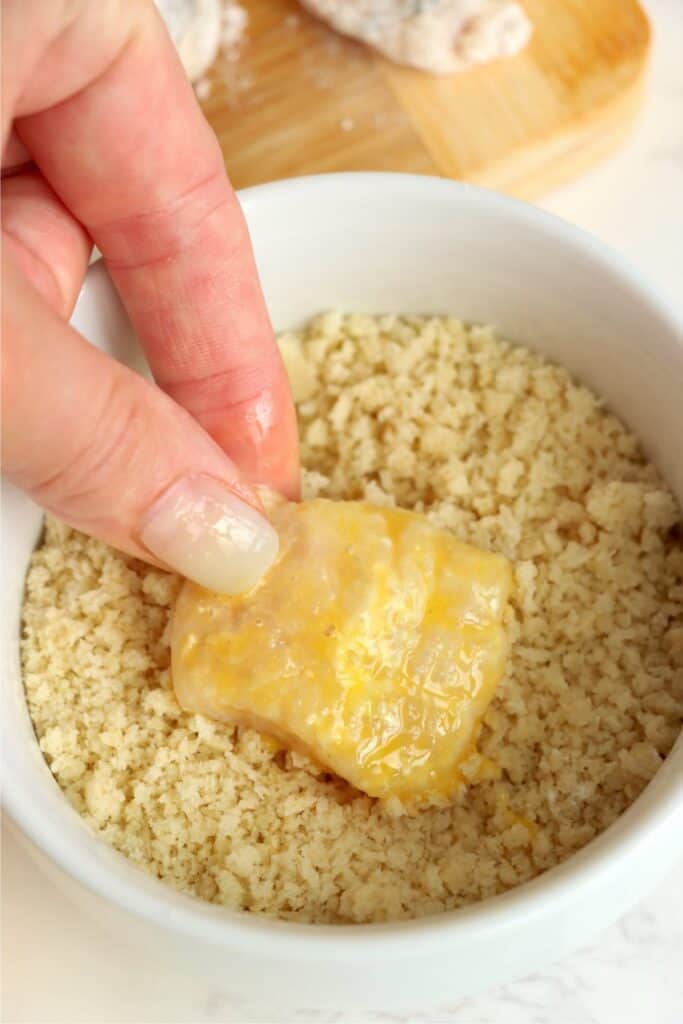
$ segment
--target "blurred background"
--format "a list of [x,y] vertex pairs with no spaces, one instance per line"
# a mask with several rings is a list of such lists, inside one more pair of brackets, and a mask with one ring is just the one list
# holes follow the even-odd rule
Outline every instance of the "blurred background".
[[672,0],[462,0],[466,5],[520,8],[531,31],[517,53],[495,57],[497,40],[465,53],[464,72],[436,75],[389,60],[375,48],[338,32],[306,8],[328,11],[349,6],[375,10],[417,5],[406,0],[163,0],[155,0],[169,27],[205,113],[219,139],[232,182],[237,189],[292,175],[351,170],[382,170],[434,174],[482,185],[536,202],[595,233],[629,255],[676,297],[679,289],[680,240],[683,234],[683,2]]
[[[613,150],[625,136],[641,103],[650,47],[649,19],[637,0],[517,0],[376,0],[305,0],[306,6],[328,15],[326,22],[312,14],[297,0],[157,0],[209,119],[218,136],[236,188],[294,175],[348,170],[389,170],[441,175],[480,184],[525,197],[534,197],[581,172]],[[439,49],[445,39],[458,56],[449,63]],[[425,9],[412,17],[391,16],[391,10]],[[511,17],[523,19],[521,32],[509,28]],[[349,16],[348,9],[390,12]],[[345,26],[356,38],[334,31],[329,24]]]

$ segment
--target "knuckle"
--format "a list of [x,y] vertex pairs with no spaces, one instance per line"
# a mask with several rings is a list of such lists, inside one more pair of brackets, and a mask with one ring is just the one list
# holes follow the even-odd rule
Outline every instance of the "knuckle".
[[256,360],[245,359],[227,369],[205,374],[199,377],[163,385],[169,396],[197,417],[217,412],[227,413],[241,406],[258,401],[277,382],[279,366],[275,359],[264,358]]
[[164,265],[189,250],[201,240],[204,227],[218,212],[233,205],[234,199],[227,183],[223,163],[211,167],[183,192],[169,199],[160,207],[133,213],[94,227],[100,248],[106,253],[109,266],[113,271],[128,272],[153,269],[156,265]]
[[88,416],[79,439],[70,449],[64,460],[49,477],[41,481],[34,489],[35,498],[47,507],[67,507],[72,511],[101,503],[109,503],[106,512],[112,512],[110,505],[117,491],[124,483],[145,439],[145,427],[143,410],[137,397],[138,389],[133,387],[118,374],[97,401],[97,409]]

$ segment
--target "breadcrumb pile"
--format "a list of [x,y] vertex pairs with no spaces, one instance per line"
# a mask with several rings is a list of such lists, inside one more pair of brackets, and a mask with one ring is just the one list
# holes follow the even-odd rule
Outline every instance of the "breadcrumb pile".
[[364,499],[420,510],[463,540],[505,554],[515,564],[516,588],[508,623],[513,645],[506,675],[485,719],[479,750],[495,763],[497,777],[469,786],[452,807],[399,817],[250,730],[233,730],[181,711],[173,695],[169,670],[168,622],[180,581],[49,520],[29,572],[24,616],[23,663],[29,706],[43,754],[66,796],[101,838],[160,879],[205,900],[285,918],[319,922],[372,922],[414,917],[461,906],[518,885],[565,859],[613,822],[640,793],[673,745],[683,720],[683,551],[680,510],[629,431],[565,371],[527,350],[497,339],[489,328],[467,327],[454,319],[328,314],[280,340],[299,408],[306,495]]

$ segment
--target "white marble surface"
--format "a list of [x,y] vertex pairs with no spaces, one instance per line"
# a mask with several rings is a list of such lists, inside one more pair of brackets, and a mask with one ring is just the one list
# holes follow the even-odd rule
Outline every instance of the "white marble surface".
[[[145,962],[135,958],[79,913],[26,861],[10,834],[3,834],[3,870],[2,1021],[39,1024],[188,1022],[245,1024],[243,1015],[219,992],[212,991],[191,977],[169,976],[151,952]],[[683,862],[642,903],[590,946],[554,967],[510,985],[438,1010],[430,1008],[403,1018],[381,1013],[365,1019],[376,1024],[391,1024],[445,1021],[455,1024],[640,1024],[649,1019],[659,1024],[683,1024]],[[648,0],[656,35],[648,101],[641,121],[622,152],[575,183],[546,198],[542,206],[586,228],[625,253],[683,308],[683,0]],[[319,1015],[304,1011],[295,1019],[301,1024],[349,1021],[342,1006],[335,1015]],[[275,997],[271,1020],[281,1022]]]

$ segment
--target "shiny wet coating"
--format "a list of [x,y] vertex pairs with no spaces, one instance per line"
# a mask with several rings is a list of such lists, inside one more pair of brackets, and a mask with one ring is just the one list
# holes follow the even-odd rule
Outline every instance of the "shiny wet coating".
[[376,798],[395,798],[407,807],[447,802],[464,778],[458,767],[473,754],[479,724],[503,672],[508,647],[502,620],[511,585],[511,569],[505,558],[465,545],[418,514],[356,502],[335,502],[319,499],[297,504],[278,502],[270,517],[280,537],[280,558],[259,584],[238,597],[219,596],[188,581],[179,596],[172,625],[172,673],[177,698],[184,709],[232,724],[249,724],[306,753],[362,791]]

